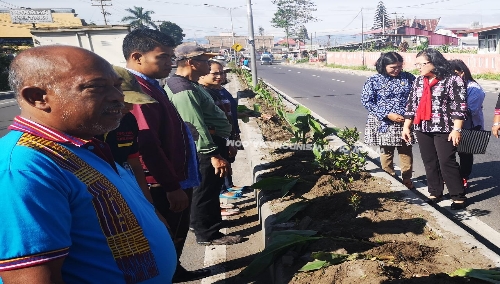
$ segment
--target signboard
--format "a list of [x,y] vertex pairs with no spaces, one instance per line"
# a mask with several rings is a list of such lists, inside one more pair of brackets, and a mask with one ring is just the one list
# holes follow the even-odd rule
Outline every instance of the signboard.
[[51,10],[49,9],[10,9],[11,22],[14,24],[39,23],[49,23],[53,22]]
[[244,48],[239,44],[235,43],[237,44],[234,44],[231,48],[238,52]]

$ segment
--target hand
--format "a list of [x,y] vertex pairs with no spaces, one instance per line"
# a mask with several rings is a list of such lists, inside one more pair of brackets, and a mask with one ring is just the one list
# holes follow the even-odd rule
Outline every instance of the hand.
[[452,141],[453,142],[453,146],[457,146],[459,143],[461,137],[461,133],[455,130],[452,130],[449,135],[448,137],[448,141]]
[[177,189],[177,190],[169,192],[167,192],[167,198],[170,204],[170,208],[169,209],[174,212],[180,212],[187,208],[189,204],[188,196],[187,195],[182,189]]
[[408,143],[410,143],[412,141],[410,128],[404,127],[402,133],[402,139]]
[[236,147],[232,146],[228,146],[229,153],[229,157],[231,157],[231,158],[236,156],[237,155],[238,149]]
[[500,125],[495,125],[497,126],[492,126],[492,131],[493,135],[497,138],[499,138],[498,132],[500,129]]
[[401,123],[405,121],[403,120],[405,120],[403,116],[395,113],[389,113],[387,116],[387,118],[394,122],[398,122]]
[[223,158],[219,155],[211,157],[211,163],[215,170],[215,174],[221,176],[219,177],[224,177],[228,175],[230,172],[230,166],[228,162]]

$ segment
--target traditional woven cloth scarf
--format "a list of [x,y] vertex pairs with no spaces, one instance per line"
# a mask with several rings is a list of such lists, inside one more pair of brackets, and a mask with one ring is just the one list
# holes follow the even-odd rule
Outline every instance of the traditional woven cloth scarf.
[[428,77],[424,77],[423,81],[424,81],[423,91],[422,96],[420,100],[414,120],[414,124],[419,124],[421,121],[426,120],[430,120],[431,118],[432,101],[431,99],[432,95],[431,88],[436,85],[439,81],[437,78],[434,78],[433,82],[429,84],[429,79]]

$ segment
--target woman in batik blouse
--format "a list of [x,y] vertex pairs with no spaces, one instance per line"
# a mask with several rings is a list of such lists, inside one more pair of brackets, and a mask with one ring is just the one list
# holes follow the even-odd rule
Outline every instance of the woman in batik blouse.
[[445,182],[451,198],[453,202],[451,206],[453,210],[465,208],[465,191],[459,170],[459,166],[456,160],[457,146],[460,140],[463,122],[467,110],[465,85],[462,79],[454,73],[450,64],[439,51],[429,48],[417,53],[415,67],[420,71],[420,76],[416,79],[412,89],[406,111],[404,115],[405,121],[402,136],[407,141],[411,141],[411,125],[415,128],[420,150],[426,173],[428,189],[430,195],[429,202],[437,202],[442,200]]
[[398,151],[402,178],[404,185],[410,189],[414,187],[411,180],[412,176],[412,165],[413,161],[412,144],[416,142],[416,138],[407,143],[401,137],[404,119],[403,115],[415,77],[410,73],[402,71],[403,65],[403,59],[401,55],[395,52],[382,53],[375,66],[378,73],[368,78],[362,90],[361,101],[364,106],[369,112],[365,129],[365,143],[369,145],[375,145],[380,146],[380,158],[382,169],[395,177],[394,162],[394,153],[396,148]]

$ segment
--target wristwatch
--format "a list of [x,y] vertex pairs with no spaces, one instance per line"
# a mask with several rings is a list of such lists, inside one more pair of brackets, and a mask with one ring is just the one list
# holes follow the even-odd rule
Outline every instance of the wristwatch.
[[497,122],[493,123],[493,126],[497,126],[500,125],[500,122]]
[[462,130],[461,128],[453,128],[453,131],[456,131],[460,133]]

